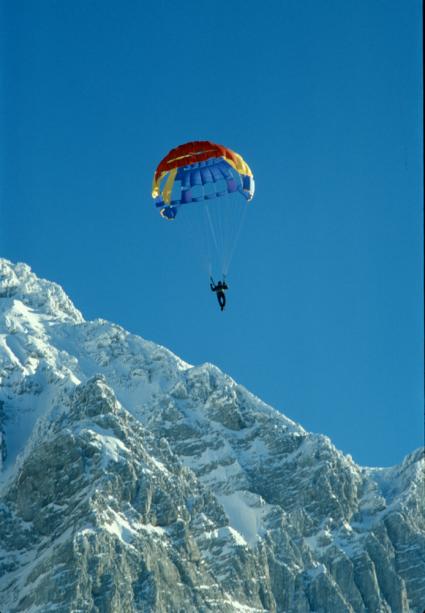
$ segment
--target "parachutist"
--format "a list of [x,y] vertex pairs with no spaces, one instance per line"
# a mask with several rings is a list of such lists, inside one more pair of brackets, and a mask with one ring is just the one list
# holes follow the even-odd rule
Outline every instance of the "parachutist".
[[[253,199],[255,191],[255,183],[252,171],[240,154],[224,146],[208,141],[191,141],[174,148],[159,163],[154,173],[152,188],[152,195],[163,219],[173,221],[182,206],[188,222],[192,216],[198,220],[198,226],[204,226],[204,248],[210,271],[223,272],[228,270],[239,235],[247,208],[246,204]],[[220,308],[223,312],[226,304],[225,292],[228,288],[224,273],[222,279],[216,286],[211,277],[211,290],[216,293]],[[191,234],[197,233],[197,229],[192,227]],[[182,233],[184,224],[179,226]]]
[[210,280],[211,278],[210,286],[212,291],[216,292],[217,297],[221,310],[222,311],[223,311],[226,303],[225,290],[229,289],[227,285],[225,281],[226,280],[220,281],[219,280],[216,286],[214,281],[211,276]]

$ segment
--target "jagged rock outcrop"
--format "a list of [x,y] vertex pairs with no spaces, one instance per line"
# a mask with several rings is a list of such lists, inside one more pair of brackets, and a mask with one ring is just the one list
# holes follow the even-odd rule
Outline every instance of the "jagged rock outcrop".
[[334,447],[327,437],[312,434],[259,400],[211,364],[192,367],[166,349],[135,336],[104,320],[86,322],[58,285],[38,279],[27,266],[0,260],[0,449],[2,461],[0,500],[0,613],[57,611],[62,612],[229,612],[423,613],[425,597],[424,459],[422,449],[409,455],[400,466],[386,469],[361,468]]

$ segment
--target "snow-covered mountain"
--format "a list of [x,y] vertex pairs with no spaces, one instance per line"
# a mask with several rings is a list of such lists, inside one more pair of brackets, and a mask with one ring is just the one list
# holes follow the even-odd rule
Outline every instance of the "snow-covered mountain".
[[192,367],[165,349],[104,320],[86,322],[59,286],[36,277],[27,265],[0,261],[0,613],[107,613],[153,612],[160,613],[241,612],[422,613],[425,607],[425,544],[423,451],[411,453],[400,466],[385,469],[360,467],[334,447],[328,437],[311,434],[258,399],[211,364]]

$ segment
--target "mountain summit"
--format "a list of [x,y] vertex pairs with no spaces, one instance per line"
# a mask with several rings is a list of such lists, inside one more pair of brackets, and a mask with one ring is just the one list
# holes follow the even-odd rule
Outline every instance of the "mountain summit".
[[161,346],[126,332],[123,328],[103,320],[86,321],[58,285],[38,278],[27,265],[0,260],[0,613],[133,613],[269,612],[274,613],[422,613],[425,606],[425,543],[423,453],[420,449],[406,457],[402,465],[390,468],[362,468],[334,447],[327,437],[310,433],[270,407],[211,364],[191,366]]

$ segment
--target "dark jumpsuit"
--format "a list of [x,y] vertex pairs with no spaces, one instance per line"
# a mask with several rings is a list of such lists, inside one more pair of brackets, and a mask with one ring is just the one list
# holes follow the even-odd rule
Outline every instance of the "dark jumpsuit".
[[211,290],[216,292],[217,297],[221,310],[223,310],[225,306],[226,302],[225,292],[228,288],[227,284],[224,282],[219,281],[216,286],[213,281],[210,284]]

